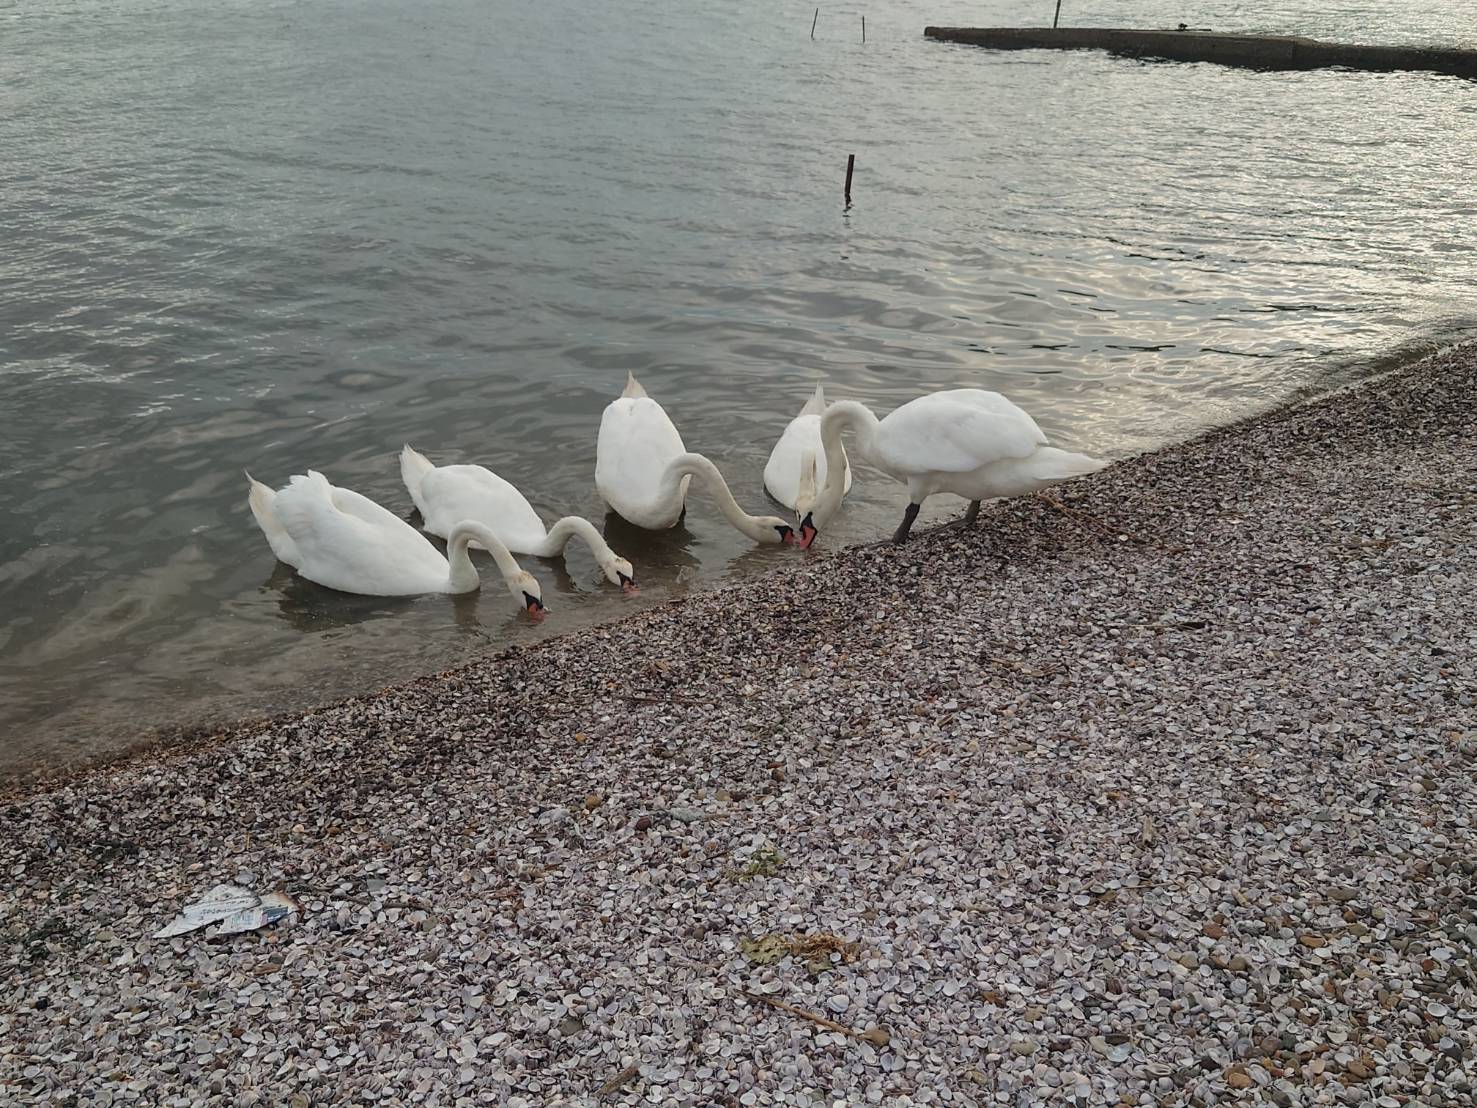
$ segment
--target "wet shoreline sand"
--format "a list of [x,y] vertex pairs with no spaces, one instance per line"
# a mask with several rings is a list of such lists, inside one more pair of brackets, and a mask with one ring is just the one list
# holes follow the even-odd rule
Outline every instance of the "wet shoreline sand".
[[[802,566],[370,696],[14,792],[0,810],[0,873],[8,877],[0,952],[9,989],[0,1014],[0,1098],[8,1102],[586,1104],[763,1104],[1210,1103],[1247,1089],[1281,1103],[1469,1103],[1477,1046],[1474,634],[1477,348],[1467,346],[1319,400],[1118,464],[1066,491],[1067,513],[1028,499],[987,508],[977,529],[816,557]],[[212,884],[230,880],[299,897],[301,917],[230,939],[148,937]]]

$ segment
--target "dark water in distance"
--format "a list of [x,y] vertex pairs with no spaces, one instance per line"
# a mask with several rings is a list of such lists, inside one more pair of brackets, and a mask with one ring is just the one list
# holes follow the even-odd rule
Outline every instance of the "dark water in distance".
[[[310,467],[408,514],[393,455],[407,440],[439,461],[481,461],[522,487],[543,513],[603,515],[591,482],[599,412],[634,369],[696,448],[715,458],[750,511],[766,511],[759,473],[773,440],[816,382],[885,411],[923,390],[968,383],[1002,390],[1026,406],[1061,445],[1124,457],[1471,329],[1477,85],[1431,75],[1271,74],[1073,54],[996,54],[924,41],[924,24],[1049,24],[1051,2],[826,4],[811,42],[812,4],[528,4],[497,0],[0,0],[0,742],[0,771],[118,748],[155,726],[298,707],[453,663],[486,647],[572,628],[803,556],[749,545],[695,497],[684,529],[653,537],[616,528],[611,541],[639,566],[645,596],[623,602],[578,546],[567,565],[528,559],[554,611],[534,633],[499,586],[474,597],[375,601],[325,592],[277,567],[246,509],[243,467],[273,484]],[[1471,21],[1452,6],[1382,3],[1200,5],[1196,24],[1367,41],[1469,44]],[[863,468],[831,546],[890,531],[903,504],[902,489]],[[1182,4],[1066,3],[1071,22],[1159,26],[1186,18]],[[854,207],[843,212],[840,193],[846,154],[858,155]]]

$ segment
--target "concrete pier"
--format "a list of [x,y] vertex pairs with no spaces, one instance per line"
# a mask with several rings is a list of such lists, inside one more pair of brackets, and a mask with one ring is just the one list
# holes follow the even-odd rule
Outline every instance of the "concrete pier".
[[1102,49],[1114,55],[1212,63],[1267,70],[1301,70],[1337,67],[1383,72],[1409,70],[1434,72],[1477,79],[1477,49],[1369,46],[1325,42],[1302,37],[1228,34],[1194,31],[1093,28],[974,28],[926,27],[925,36],[938,40],[1006,50],[1039,49]]

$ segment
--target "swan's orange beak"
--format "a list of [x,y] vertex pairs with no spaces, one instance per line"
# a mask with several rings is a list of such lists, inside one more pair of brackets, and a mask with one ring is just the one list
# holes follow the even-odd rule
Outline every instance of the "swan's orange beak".
[[542,622],[546,615],[546,611],[545,607],[540,599],[525,592],[526,609],[532,621],[536,623]]
[[813,523],[812,514],[808,513],[800,525],[800,537],[797,544],[802,551],[810,549],[818,535],[818,530]]
[[623,594],[628,597],[639,595],[640,590],[634,579],[623,574],[619,574]]

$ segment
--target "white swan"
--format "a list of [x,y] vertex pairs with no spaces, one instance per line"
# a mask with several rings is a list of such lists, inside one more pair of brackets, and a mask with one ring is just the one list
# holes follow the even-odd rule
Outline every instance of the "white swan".
[[[801,480],[807,454],[818,459],[815,476],[818,484],[825,484],[826,469],[820,430],[821,417],[826,409],[823,386],[817,385],[814,393],[795,418],[790,421],[772,450],[764,470],[764,486],[769,495],[788,508],[799,512],[798,498],[801,492]],[[851,491],[852,476],[848,463],[841,495]],[[845,460],[844,448],[841,456]]]
[[480,579],[466,548],[474,540],[489,549],[509,590],[537,621],[544,611],[539,583],[519,566],[507,549],[486,526],[466,520],[452,528],[446,558],[418,531],[376,503],[351,490],[333,487],[321,473],[310,470],[306,476],[293,476],[286,487],[277,492],[248,475],[250,509],[276,556],[310,581],[344,592],[378,596],[404,596],[428,593],[464,593],[479,589]]
[[572,538],[578,537],[589,547],[605,577],[628,594],[638,592],[631,563],[614,552],[591,522],[576,516],[563,517],[547,530],[538,514],[518,489],[483,466],[462,464],[437,467],[407,444],[400,455],[402,480],[422,516],[424,530],[446,539],[460,521],[471,520],[487,527],[514,553],[545,557],[559,556]]
[[794,526],[775,516],[750,516],[740,508],[716,466],[704,456],[686,451],[679,433],[661,406],[647,395],[632,374],[622,395],[605,407],[597,440],[596,487],[607,504],[630,523],[656,531],[674,526],[683,514],[690,479],[697,476],[712,494],[727,522],[756,542],[793,543]]
[[810,513],[801,522],[800,546],[806,550],[841,503],[842,487],[835,475],[842,460],[841,432],[848,426],[857,433],[861,452],[868,460],[908,485],[909,505],[892,540],[905,542],[924,498],[944,491],[965,497],[971,502],[964,522],[973,523],[982,499],[1026,494],[1104,468],[1106,462],[1051,447],[1032,417],[998,393],[975,389],[956,389],[927,394],[903,405],[881,420],[862,404],[849,401],[831,403],[821,420],[821,436],[831,472]]

